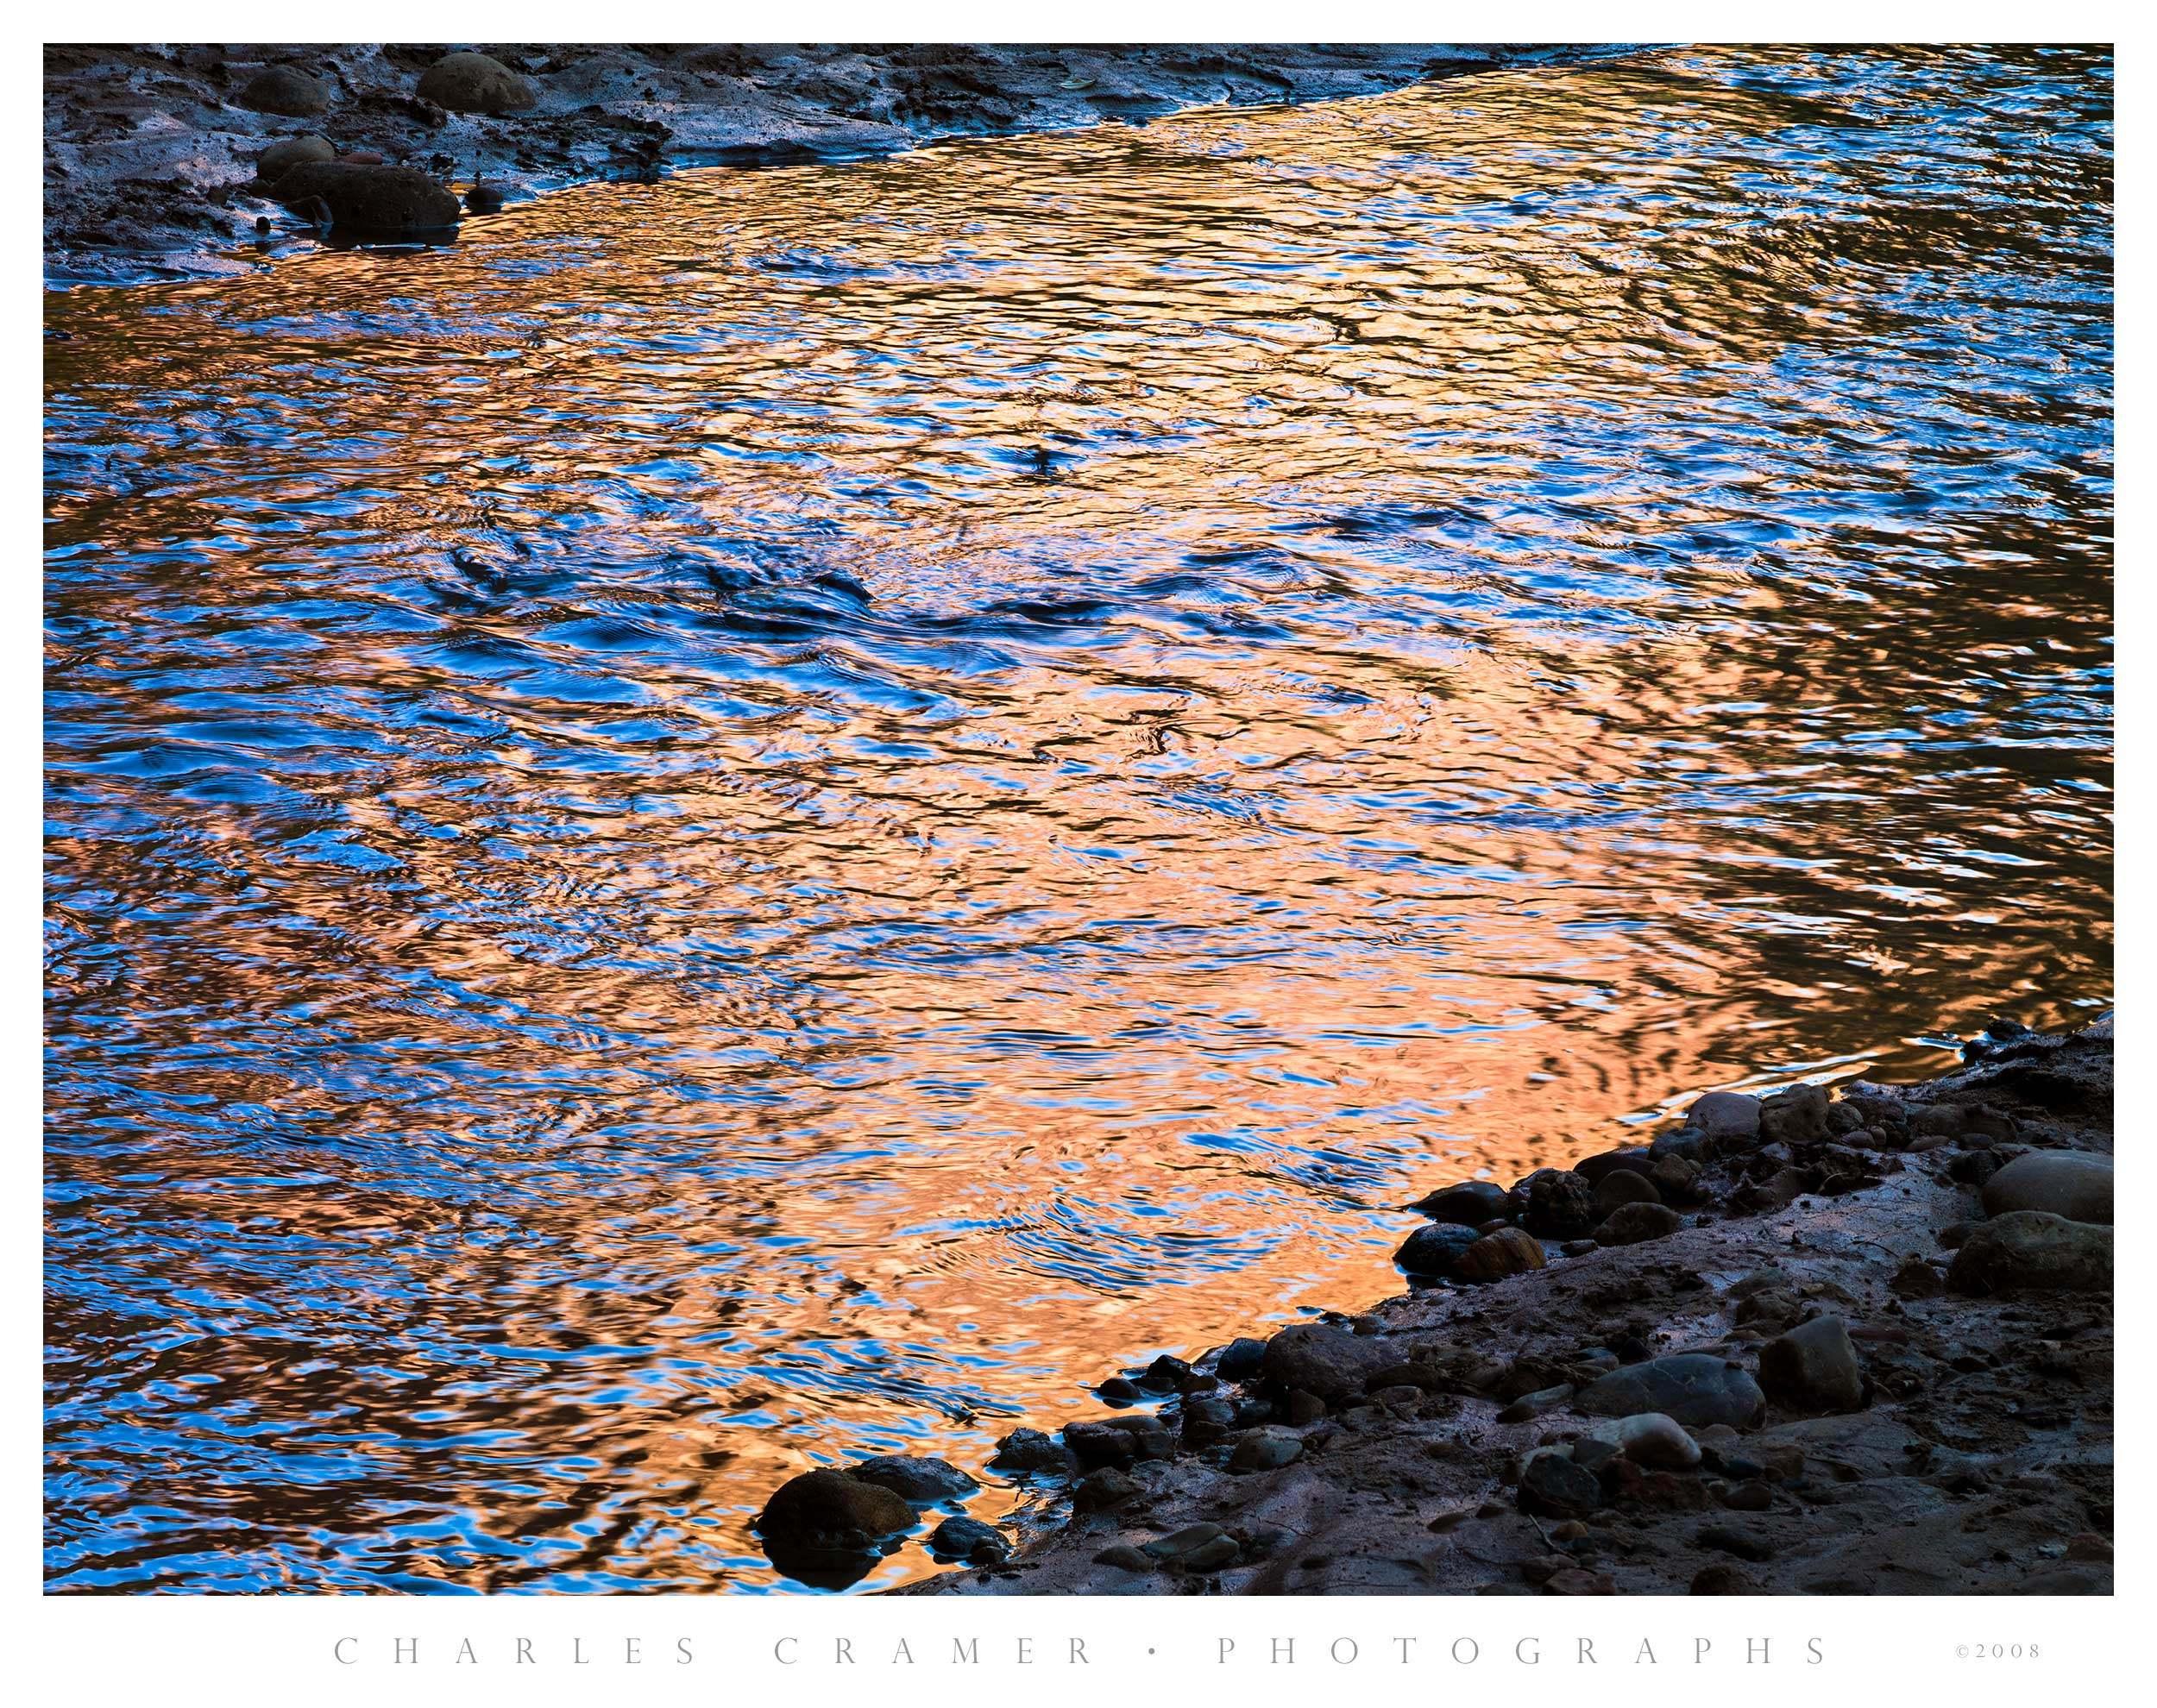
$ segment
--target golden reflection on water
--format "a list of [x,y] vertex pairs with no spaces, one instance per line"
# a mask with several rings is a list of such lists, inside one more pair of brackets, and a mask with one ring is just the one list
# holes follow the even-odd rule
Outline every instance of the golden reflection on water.
[[[1081,1388],[1160,1348],[1190,1353],[1302,1305],[1356,1306],[1393,1289],[1399,1203],[1450,1177],[1564,1161],[1709,1086],[1924,1069],[1996,1011],[2053,1024],[2110,995],[2109,83],[2088,55],[1711,53],[1450,82],[1376,99],[932,149],[903,159],[567,191],[471,226],[447,251],[294,256],[243,280],[53,298],[48,357],[53,1575],[71,1587],[625,1587],[772,1582],[745,1521],[787,1473],[863,1450],[934,1451],[975,1468],[1006,1428],[1087,1411]],[[928,1569],[910,1546],[873,1583]]]

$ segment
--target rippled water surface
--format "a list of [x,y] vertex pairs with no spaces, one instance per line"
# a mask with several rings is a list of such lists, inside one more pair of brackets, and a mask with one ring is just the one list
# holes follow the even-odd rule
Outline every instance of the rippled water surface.
[[[73,1591],[777,1587],[747,1521],[783,1476],[865,1450],[932,1451],[978,1468],[1001,1432],[1091,1410],[1081,1389],[1135,1359],[1392,1290],[1402,1199],[1454,1176],[1576,1156],[1706,1086],[1936,1067],[1946,1039],[2000,1011],[2056,1024],[2110,994],[2110,92],[2109,61],[2074,51],[1703,52],[1480,76],[1368,100],[940,148],[896,160],[588,187],[513,208],[440,252],[294,254],[243,280],[53,296],[48,349],[48,1573]],[[915,1542],[865,1581],[929,1570]]]

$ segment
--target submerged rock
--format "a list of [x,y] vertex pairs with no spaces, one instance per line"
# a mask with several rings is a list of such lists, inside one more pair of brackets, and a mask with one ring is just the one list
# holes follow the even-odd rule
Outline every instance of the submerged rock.
[[451,112],[471,114],[499,114],[525,110],[537,104],[537,91],[527,79],[492,57],[474,52],[457,52],[439,60],[419,78],[418,96]]
[[1813,1318],[1770,1341],[1762,1348],[1759,1365],[1761,1386],[1782,1406],[1808,1414],[1852,1411],[1863,1407],[1866,1385],[1843,1318],[1829,1316]]
[[848,1468],[849,1476],[885,1489],[917,1505],[961,1498],[977,1491],[978,1485],[973,1478],[940,1458],[922,1456],[881,1455],[862,1460]]
[[2106,1226],[2072,1221],[2047,1212],[2018,1209],[1975,1228],[1957,1252],[1946,1278],[1953,1292],[1979,1296],[2013,1290],[2109,1290],[2113,1284],[2113,1230]]
[[844,1553],[873,1551],[882,1540],[912,1528],[917,1521],[912,1506],[891,1491],[834,1469],[820,1469],[793,1477],[772,1494],[755,1523],[758,1534],[769,1546]]
[[1670,1355],[1632,1365],[1598,1378],[1575,1397],[1575,1410],[1595,1416],[1622,1416],[1657,1411],[1688,1428],[1720,1423],[1743,1428],[1756,1422],[1765,1409],[1765,1397],[1749,1371],[1717,1355],[1695,1353]]
[[2092,1153],[2065,1151],[2030,1152],[2007,1163],[1984,1182],[1980,1197],[1988,1215],[1997,1216],[2020,1211],[2042,1211],[2079,1223],[2110,1225],[2114,1219],[2113,1159]]
[[318,80],[291,66],[271,66],[257,73],[241,89],[236,98],[238,104],[252,110],[284,116],[309,117],[327,111],[331,103],[330,90]]
[[343,160],[305,162],[285,172],[270,189],[273,198],[289,208],[318,198],[329,210],[333,229],[366,235],[393,236],[443,232],[457,226],[462,214],[457,198],[450,190],[423,173],[406,167],[355,164]]

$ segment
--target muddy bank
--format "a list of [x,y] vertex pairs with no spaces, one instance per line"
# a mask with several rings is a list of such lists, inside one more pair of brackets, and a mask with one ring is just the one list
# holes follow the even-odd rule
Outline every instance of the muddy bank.
[[[48,273],[57,279],[104,279],[242,270],[265,248],[340,236],[338,209],[317,206],[314,192],[274,197],[286,160],[301,154],[424,174],[476,213],[543,190],[598,178],[649,178],[676,166],[777,164],[895,152],[936,139],[1142,120],[1190,106],[1302,101],[1378,92],[1427,78],[1605,51],[1519,45],[1001,47],[996,46],[485,46],[483,64],[444,45],[46,47],[44,66],[44,230]],[[345,229],[349,237],[446,235],[438,212],[405,232]],[[259,179],[258,161],[280,142],[289,147]]]
[[907,1593],[2110,1593],[2112,1584],[2111,1024],[2066,1036],[2001,1032],[1972,1043],[1965,1068],[1918,1087],[1805,1087],[1764,1100],[1713,1093],[1651,1145],[1500,1188],[1439,1182],[1403,1255],[1424,1283],[1357,1317],[1326,1316],[1221,1349],[1190,1369],[1167,1359],[1104,1382],[1097,1414],[1009,1435],[994,1468],[1023,1479],[1034,1498],[1008,1531],[959,1517],[967,1490],[876,1466],[860,1529],[814,1529],[849,1502],[848,1478],[823,1472],[821,1515],[774,1503],[763,1528],[776,1556],[842,1582],[893,1538],[877,1525],[937,1525],[933,1550],[973,1565],[908,1587]]

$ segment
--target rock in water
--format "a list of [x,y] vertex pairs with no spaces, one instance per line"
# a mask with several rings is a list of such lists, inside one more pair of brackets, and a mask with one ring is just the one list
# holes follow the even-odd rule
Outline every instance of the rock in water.
[[1475,1227],[1506,1214],[1507,1193],[1493,1181],[1468,1181],[1433,1192],[1410,1207],[1441,1223]]
[[1665,1237],[1676,1232],[1682,1224],[1679,1213],[1658,1203],[1635,1202],[1619,1206],[1596,1229],[1594,1236],[1600,1245],[1608,1246],[1632,1245]]
[[1681,1353],[1652,1359],[1614,1371],[1596,1379],[1575,1397],[1575,1409],[1589,1415],[1621,1417],[1644,1412],[1661,1412],[1682,1425],[1695,1428],[1719,1422],[1741,1428],[1755,1423],[1764,1410],[1765,1397],[1750,1372],[1713,1353]]
[[1411,1275],[1450,1276],[1459,1257],[1480,1238],[1473,1228],[1443,1221],[1415,1230],[1398,1250],[1395,1256],[1396,1264]]
[[1647,1146],[1619,1149],[1595,1154],[1573,1164],[1573,1171],[1597,1186],[1607,1174],[1620,1169],[1644,1174],[1651,1165],[1651,1153]]
[[1745,1094],[1717,1090],[1700,1096],[1686,1113],[1685,1125],[1696,1127],[1719,1144],[1751,1141],[1758,1137],[1761,1130],[1762,1100]]
[[2114,1219],[2113,1159],[2092,1153],[2061,1151],[2038,1151],[2024,1154],[2006,1164],[1985,1181],[1980,1196],[1988,1216],[1998,1216],[2019,1211],[2042,1211],[2080,1223],[2111,1225]]
[[459,201],[450,191],[423,173],[409,168],[331,161],[303,163],[285,172],[271,190],[273,198],[289,208],[318,197],[329,208],[333,228],[342,232],[392,237],[444,232],[455,229],[462,217]]
[[1533,1172],[1512,1189],[1521,1226],[1536,1237],[1561,1240],[1588,1234],[1598,1219],[1591,1185],[1582,1175],[1567,1171],[1544,1169]]
[[315,134],[284,139],[270,144],[256,160],[257,181],[274,185],[286,171],[303,164],[335,160],[336,150],[327,139]]
[[946,1519],[930,1536],[929,1544],[932,1554],[949,1559],[961,1560],[978,1564],[998,1563],[1009,1555],[1011,1546],[1002,1532],[988,1523],[966,1516],[954,1516]]
[[1262,1366],[1266,1350],[1266,1342],[1253,1338],[1239,1336],[1222,1350],[1216,1361],[1215,1374],[1223,1382],[1244,1382],[1257,1376]]
[[311,116],[327,111],[330,104],[330,89],[313,78],[290,66],[273,66],[258,72],[242,89],[236,98],[240,105],[255,111],[294,117]]
[[1764,1346],[1759,1364],[1761,1386],[1780,1404],[1806,1414],[1852,1411],[1863,1407],[1865,1383],[1842,1317],[1828,1316],[1808,1321]]
[[1068,1451],[1044,1432],[1022,1428],[1000,1439],[996,1454],[989,1461],[990,1469],[1004,1474],[1033,1474],[1058,1472],[1067,1468],[1072,1460]]
[[2005,1214],[1976,1228],[1957,1251],[1947,1277],[1951,1291],[1976,1296],[2022,1289],[2059,1290],[2110,1290],[2113,1284],[2113,1230],[2108,1226],[2076,1222],[2047,1212],[2023,1210]]
[[1538,1240],[1518,1228],[1508,1227],[1477,1239],[1456,1261],[1453,1274],[1459,1279],[1485,1282],[1546,1266],[1544,1253]]
[[1287,1391],[1301,1390],[1330,1402],[1361,1393],[1370,1374],[1394,1361],[1397,1355],[1368,1340],[1318,1324],[1298,1324],[1282,1331],[1267,1343],[1260,1373],[1267,1384]]
[[537,104],[537,91],[524,77],[488,55],[469,52],[450,53],[431,66],[420,79],[417,91],[420,97],[453,112],[473,114],[499,114],[525,110]]
[[784,1484],[770,1497],[755,1524],[758,1535],[770,1545],[846,1552],[871,1551],[884,1539],[912,1528],[916,1521],[912,1506],[889,1490],[830,1468],[800,1474]]
[[978,1485],[973,1478],[940,1458],[921,1456],[880,1455],[864,1460],[849,1467],[847,1475],[885,1489],[917,1506],[961,1498],[977,1491]]

